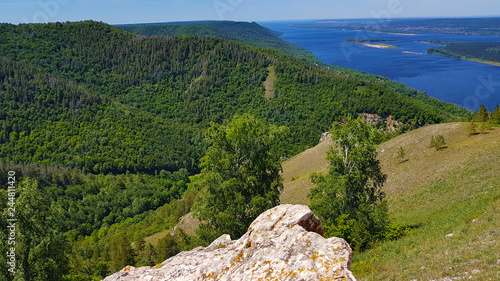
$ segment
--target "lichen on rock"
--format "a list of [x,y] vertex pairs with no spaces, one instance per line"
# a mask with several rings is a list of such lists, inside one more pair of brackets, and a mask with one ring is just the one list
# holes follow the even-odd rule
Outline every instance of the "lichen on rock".
[[338,238],[324,239],[322,223],[307,206],[286,204],[277,206],[263,213],[250,225],[247,233],[237,240],[231,240],[229,235],[224,235],[217,239],[208,247],[199,247],[187,252],[183,252],[164,261],[161,268],[143,267],[139,268],[129,267],[106,278],[105,281],[150,280],[189,281],[204,280],[244,281],[251,280],[343,280],[350,281],[355,279],[350,270],[352,250],[345,240]]

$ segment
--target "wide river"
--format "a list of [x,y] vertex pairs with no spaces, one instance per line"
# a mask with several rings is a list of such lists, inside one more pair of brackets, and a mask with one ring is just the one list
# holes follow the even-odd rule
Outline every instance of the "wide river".
[[[450,34],[421,33],[417,35],[404,35],[343,30],[323,29],[298,27],[302,22],[263,22],[261,24],[273,30],[279,31],[284,33],[281,38],[298,45],[310,51],[324,63],[353,69],[365,72],[384,76],[403,83],[418,90],[424,91],[430,96],[475,110],[482,104],[488,108],[494,110],[496,105],[500,105],[500,66],[450,58],[426,53],[427,49],[440,45],[424,43],[425,40],[438,40],[470,42],[475,41],[491,41],[500,42],[500,37],[454,35]],[[390,38],[398,41],[379,42],[397,46],[399,49],[380,49],[357,44],[346,44],[346,38]]]

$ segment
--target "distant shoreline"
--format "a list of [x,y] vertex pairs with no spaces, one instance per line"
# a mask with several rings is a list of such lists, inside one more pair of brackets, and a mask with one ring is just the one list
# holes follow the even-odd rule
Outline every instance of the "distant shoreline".
[[491,65],[500,66],[500,57],[497,52],[500,50],[500,42],[462,42],[440,41],[430,41],[430,43],[443,44],[447,46],[443,47],[436,47],[428,49],[427,52],[433,54],[449,57],[457,59],[462,59],[470,61],[482,63]]
[[439,55],[445,57],[453,58],[457,59],[461,59],[470,61],[479,63],[492,65],[496,66],[500,66],[500,62],[490,61],[479,59],[464,57],[460,57],[458,58],[439,53],[431,52],[431,54]]
[[399,35],[408,36],[415,36],[420,35],[422,34],[409,33],[405,33],[389,32],[377,31],[365,30],[359,29],[354,31],[361,32],[369,32],[383,34]]
[[467,58],[463,57],[464,58],[460,58],[462,59],[475,62],[486,64],[498,66],[500,66],[500,62],[489,61],[478,59]]
[[403,33],[387,32],[373,32],[376,33],[381,33],[395,35],[411,36],[417,36],[421,34],[409,33]]

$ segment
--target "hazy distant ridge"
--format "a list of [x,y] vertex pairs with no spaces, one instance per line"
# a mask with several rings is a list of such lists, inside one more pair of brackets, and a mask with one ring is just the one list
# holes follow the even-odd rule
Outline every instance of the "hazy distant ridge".
[[116,27],[129,32],[141,35],[156,36],[194,35],[210,36],[228,40],[232,40],[255,46],[275,49],[300,58],[315,62],[320,62],[312,53],[299,46],[286,41],[278,37],[283,33],[271,30],[254,22],[214,21],[196,21],[194,22],[183,22],[161,23],[142,24],[118,25]]

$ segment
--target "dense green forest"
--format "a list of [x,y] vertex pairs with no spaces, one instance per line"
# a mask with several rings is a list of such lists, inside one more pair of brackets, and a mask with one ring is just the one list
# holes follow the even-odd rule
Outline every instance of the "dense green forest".
[[298,57],[320,64],[322,63],[310,52],[295,44],[285,41],[278,37],[282,33],[273,31],[254,22],[250,23],[246,22],[220,21],[202,21],[200,22],[168,23],[146,24],[118,25],[117,27],[126,31],[140,35],[157,36],[194,35],[209,36],[223,39],[232,40],[259,47],[271,48]]
[[[394,91],[423,101],[427,104],[432,104],[444,110],[449,113],[462,115],[467,113],[463,108],[428,97],[425,92],[419,91],[409,87],[399,82],[392,81],[384,77],[376,75],[364,73],[351,69],[335,66],[330,66],[323,63],[316,58],[313,54],[299,46],[283,40],[279,38],[281,32],[274,31],[254,23],[224,21],[203,21],[201,22],[163,23],[151,24],[117,25],[118,28],[140,35],[159,36],[163,35],[167,36],[182,35],[198,35],[209,36],[231,40],[259,47],[269,48],[283,52],[293,56],[302,58],[319,66],[339,74],[355,77],[368,82],[377,82]],[[365,40],[373,41],[371,39],[360,39]]]
[[475,59],[480,60],[500,63],[500,42],[449,42],[446,47],[442,47],[432,48],[428,50],[428,53],[438,54],[454,58]]
[[[136,36],[105,24],[94,22],[39,25],[2,25],[0,52],[4,57],[2,65],[1,105],[5,110],[2,114],[2,129],[0,157],[14,161],[62,165],[94,173],[153,172],[163,170],[174,171],[184,167],[191,172],[196,171],[201,139],[200,128],[205,128],[210,121],[222,122],[237,113],[250,113],[278,124],[291,127],[293,134],[288,143],[283,143],[282,148],[292,155],[315,143],[318,134],[327,129],[331,122],[349,113],[366,112],[385,116],[392,115],[397,120],[417,126],[453,118],[451,114],[433,104],[432,98],[428,104],[403,96],[380,83],[364,81],[332,72],[280,53],[214,38],[185,36],[173,37],[150,37]],[[264,98],[264,82],[270,65],[275,65],[277,77],[273,87],[278,96],[270,101]]]
[[[144,237],[172,228],[199,198],[197,186],[190,187],[189,177],[200,172],[199,160],[206,151],[205,133],[211,122],[224,124],[236,115],[250,114],[271,124],[288,127],[288,137],[277,145],[280,153],[288,157],[316,144],[321,133],[329,129],[333,121],[341,121],[345,116],[360,113],[375,113],[404,123],[400,130],[406,130],[427,124],[459,119],[469,115],[467,110],[426,96],[401,84],[394,84],[380,77],[333,67],[328,69],[278,51],[207,36],[148,36],[136,35],[100,22],[87,21],[74,23],[0,25],[0,182],[5,183],[9,171],[15,171],[20,191],[19,199],[26,208],[42,215],[33,217],[27,211],[18,214],[26,219],[19,223],[19,231],[40,231],[39,240],[19,236],[20,242],[33,246],[21,248],[27,259],[20,261],[28,280],[59,280],[63,274],[66,280],[91,280],[100,278],[129,264],[152,265],[179,251],[201,243],[181,232],[176,238],[169,235],[154,246],[144,242]],[[267,79],[270,65],[275,69],[274,98],[266,99],[263,82]],[[46,260],[51,253],[41,249],[39,245],[61,249],[57,257]],[[2,260],[0,272],[10,280],[7,270]],[[38,272],[30,271],[27,265],[38,266]],[[1,208],[6,211],[7,200],[2,199]],[[7,213],[3,211],[1,220],[4,225]],[[42,239],[49,226],[51,234]],[[1,198],[7,198],[7,192],[3,189]],[[54,273],[54,265],[61,269]]]

